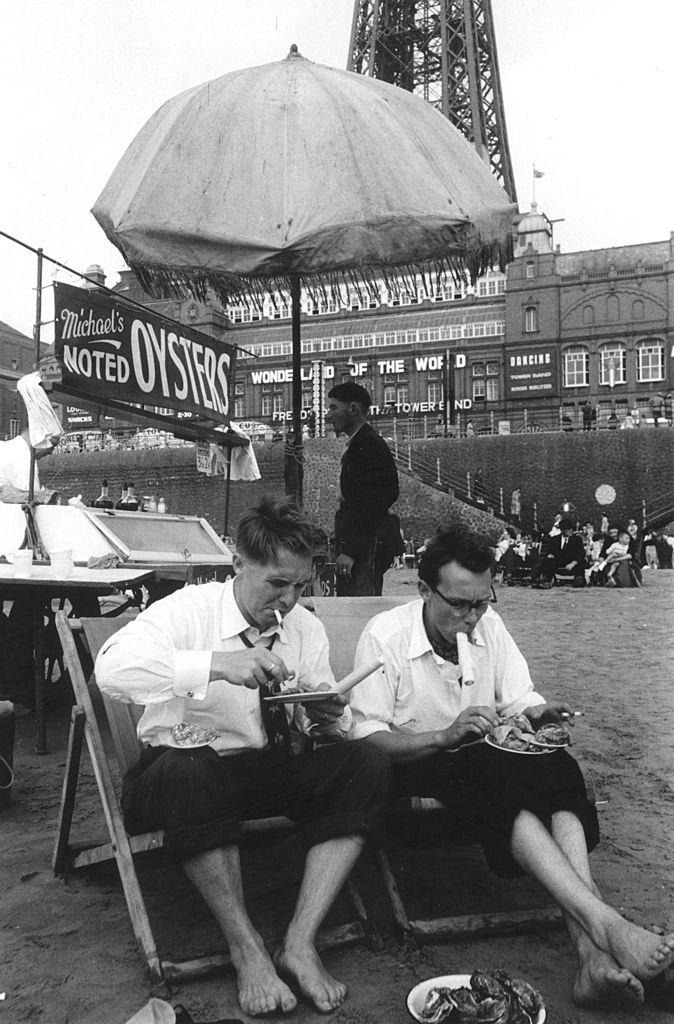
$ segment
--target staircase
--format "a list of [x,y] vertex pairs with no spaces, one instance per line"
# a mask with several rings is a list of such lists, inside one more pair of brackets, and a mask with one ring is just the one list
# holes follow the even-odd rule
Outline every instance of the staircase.
[[475,509],[488,513],[505,524],[519,525],[504,509],[502,489],[497,494],[485,486],[469,472],[465,474],[454,473],[441,466],[440,459],[428,458],[416,450],[412,445],[393,440],[389,445],[398,469],[414,477],[438,491],[449,494]]
[[644,528],[648,530],[655,530],[665,526],[669,523],[674,522],[674,490],[671,489],[667,492],[655,496],[648,501],[643,501],[643,518]]

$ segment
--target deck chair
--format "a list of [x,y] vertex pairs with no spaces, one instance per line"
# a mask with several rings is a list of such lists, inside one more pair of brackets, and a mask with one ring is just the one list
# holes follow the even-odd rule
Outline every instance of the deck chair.
[[[458,855],[458,848],[473,847],[473,852],[480,860],[482,855],[475,850],[475,840],[465,833],[455,832],[444,807],[438,800],[427,797],[414,797],[393,803],[389,809],[389,841],[379,847],[376,854],[393,918],[403,938],[419,941],[434,941],[440,938],[457,939],[475,937],[482,934],[507,934],[525,932],[560,924],[562,920],[561,911],[544,897],[546,904],[475,914],[451,914],[429,917],[414,917],[408,907],[410,901],[403,896],[404,882],[400,876],[409,873],[392,867],[391,845],[401,845],[397,836],[413,836],[431,823],[432,819],[450,826],[456,838],[454,856]],[[331,663],[336,678],[340,679],[352,669],[356,646],[363,629],[372,616],[406,603],[416,595],[412,594],[408,597],[355,597],[347,598],[313,597],[303,602],[315,612],[325,627],[330,645]],[[542,891],[532,882],[535,897]],[[532,899],[532,892],[524,892],[524,898]],[[447,854],[451,863],[452,853],[451,846]],[[424,884],[432,885],[429,878]]]
[[[140,745],[136,735],[136,726],[143,708],[113,700],[99,693],[93,675],[93,666],[97,654],[104,642],[134,616],[126,613],[114,618],[71,619],[60,610],[56,615],[56,624],[75,697],[72,713],[66,764],[52,864],[55,875],[65,875],[74,870],[112,860],[116,861],[133,930],[156,993],[169,994],[171,983],[185,981],[223,967],[229,963],[229,956],[221,950],[189,960],[178,961],[160,957],[134,862],[136,854],[162,848],[163,832],[157,831],[131,836],[126,833],[113,773],[102,737],[100,715],[107,716],[115,757],[120,775],[139,758]],[[82,845],[71,844],[70,835],[75,803],[81,755],[85,740],[92,764],[109,836],[108,842],[93,841]],[[317,945],[322,950],[345,946],[369,937],[370,925],[364,904],[353,882],[349,879],[346,888],[355,910],[355,921],[323,930],[318,934]],[[292,832],[295,827],[288,817],[254,819],[243,824],[243,831],[248,835]]]

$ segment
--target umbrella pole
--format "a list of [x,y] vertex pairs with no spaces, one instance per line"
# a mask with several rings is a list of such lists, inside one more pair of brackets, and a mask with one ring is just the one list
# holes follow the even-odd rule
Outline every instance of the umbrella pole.
[[225,493],[225,508],[224,519],[223,536],[226,537],[229,535],[229,522],[230,502],[231,480],[231,463],[232,453],[231,448],[228,448],[226,464]]
[[[38,368],[40,359],[41,337],[42,292],[43,251],[41,247],[37,251],[37,277],[36,300],[36,321],[34,327],[34,338],[36,350],[35,355],[35,367]],[[35,450],[31,444],[30,451],[29,484],[28,500],[31,504],[34,500],[36,455]]]
[[301,509],[303,503],[303,452],[301,415],[302,409],[301,348],[300,314],[301,310],[301,289],[299,277],[292,277],[291,282],[292,363],[293,378],[292,389],[292,437],[286,458],[292,461],[289,466],[289,492]]

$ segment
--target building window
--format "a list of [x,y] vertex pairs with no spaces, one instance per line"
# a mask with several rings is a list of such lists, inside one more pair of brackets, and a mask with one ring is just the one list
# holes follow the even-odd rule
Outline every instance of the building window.
[[499,400],[499,380],[491,378],[486,380],[486,400],[489,402],[495,402]]
[[235,388],[234,393],[237,398],[244,395],[244,382],[235,382]]
[[409,388],[408,384],[402,384],[397,386],[397,400],[398,404],[403,404],[409,402]]
[[278,415],[284,411],[284,398],[283,394],[275,394],[273,397],[273,414]]
[[472,366],[472,377],[483,377],[485,374],[485,363],[474,363]]
[[234,419],[243,419],[245,415],[245,402],[244,398],[235,398],[234,405]]
[[494,361],[492,362],[487,362],[486,367],[486,372],[487,376],[499,376],[499,363]]
[[595,320],[595,316],[594,307],[591,305],[587,305],[583,308],[582,319],[584,325],[593,325]]
[[526,333],[538,332],[538,311],[536,306],[526,306],[524,312],[524,329]]
[[599,351],[599,384],[611,386],[626,383],[626,350],[624,346],[615,344],[609,344],[601,347]]
[[484,378],[478,378],[473,380],[472,395],[474,401],[484,401],[486,392],[486,386]]
[[660,381],[664,379],[664,345],[657,343],[640,342],[637,348],[637,378],[638,382]]
[[586,347],[578,346],[567,349],[564,353],[563,376],[563,387],[580,387],[589,385],[589,353]]
[[427,399],[428,403],[435,404],[442,402],[442,393],[441,384],[438,382],[428,382],[427,387]]
[[386,385],[384,388],[384,404],[387,405],[391,404],[395,404],[396,398],[396,389],[394,385]]
[[312,391],[308,390],[302,392],[302,409],[313,409],[313,396]]
[[640,321],[644,319],[644,302],[639,299],[633,302],[632,309],[632,317],[633,321]]
[[535,265],[534,261],[526,261],[526,278],[530,279],[535,277]]
[[263,395],[261,399],[261,415],[267,417],[271,416],[272,412],[272,395]]

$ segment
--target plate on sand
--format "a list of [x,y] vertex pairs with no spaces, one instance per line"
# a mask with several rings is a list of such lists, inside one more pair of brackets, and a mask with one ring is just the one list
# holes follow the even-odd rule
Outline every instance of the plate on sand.
[[[445,976],[440,976],[418,983],[409,993],[407,999],[407,1006],[410,1013],[417,1021],[427,1024],[421,1014],[428,994],[432,988],[447,988],[451,989],[465,987],[470,988],[470,974],[452,974]],[[546,1019],[546,1010],[542,1006],[533,1024],[542,1024]],[[451,1024],[452,1014],[448,1014],[447,1021]]]

